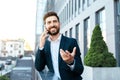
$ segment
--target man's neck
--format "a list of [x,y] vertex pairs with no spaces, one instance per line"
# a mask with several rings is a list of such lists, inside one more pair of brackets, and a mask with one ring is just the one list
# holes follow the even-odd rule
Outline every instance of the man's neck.
[[50,39],[53,41],[55,41],[60,35],[60,33],[59,33],[55,35],[50,35]]

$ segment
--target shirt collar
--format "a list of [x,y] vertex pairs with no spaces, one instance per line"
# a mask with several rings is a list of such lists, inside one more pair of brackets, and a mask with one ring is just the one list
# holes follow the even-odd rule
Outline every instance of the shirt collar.
[[[58,35],[60,36],[54,41],[60,41],[62,36],[62,34]],[[48,39],[50,41],[52,41],[49,36]]]

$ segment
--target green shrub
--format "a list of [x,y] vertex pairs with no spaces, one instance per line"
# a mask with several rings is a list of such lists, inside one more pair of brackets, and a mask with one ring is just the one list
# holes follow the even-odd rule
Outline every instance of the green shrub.
[[84,59],[84,61],[85,65],[93,67],[115,67],[116,65],[116,60],[111,52],[108,51],[108,48],[104,40],[103,39],[101,30],[99,26],[100,25],[96,25],[96,27],[94,28],[92,36],[91,41],[90,47]]
[[5,76],[0,76],[0,80],[11,80],[7,77],[9,76],[3,75]]

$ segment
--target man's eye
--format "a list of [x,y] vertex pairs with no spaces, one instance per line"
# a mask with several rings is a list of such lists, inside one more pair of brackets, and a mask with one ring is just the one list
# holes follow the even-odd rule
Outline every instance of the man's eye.
[[52,22],[47,22],[47,24],[50,24]]

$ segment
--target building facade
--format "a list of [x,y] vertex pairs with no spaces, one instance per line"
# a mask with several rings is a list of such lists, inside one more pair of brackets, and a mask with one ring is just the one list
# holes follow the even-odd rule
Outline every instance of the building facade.
[[[101,28],[102,32],[102,34],[107,45],[110,53],[111,52],[112,52],[114,56],[117,60],[117,65],[120,66],[120,0],[47,0],[47,3],[49,3],[49,5],[46,6],[46,10],[49,11],[53,10],[53,11],[57,12],[60,18],[61,26],[61,33],[62,33],[66,36],[76,38],[77,41],[79,45],[81,52],[82,60],[83,60],[86,54],[88,49],[89,49],[91,40],[92,32],[97,23],[98,24],[99,24]],[[51,6],[48,10],[48,6],[49,6],[51,5]],[[52,7],[54,8],[51,8]]]
[[36,36],[35,41],[35,50],[36,50],[39,43],[39,39],[40,35],[44,28],[43,23],[43,19],[42,21],[43,17],[44,13],[45,13],[45,9],[44,9],[46,5],[46,0],[37,0],[37,7],[36,18],[36,22],[35,35]]
[[9,56],[14,57],[18,57],[22,55],[23,57],[24,53],[24,41],[22,40],[1,40],[1,48],[0,46],[1,50],[0,52],[1,52],[0,58],[1,57],[8,57]]

